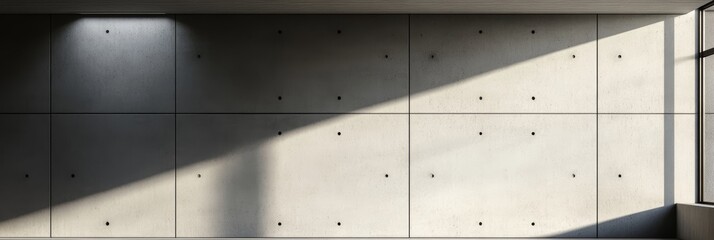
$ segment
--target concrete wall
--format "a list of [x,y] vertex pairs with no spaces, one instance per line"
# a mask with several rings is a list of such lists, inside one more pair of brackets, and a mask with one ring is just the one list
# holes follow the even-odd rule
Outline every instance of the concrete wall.
[[0,27],[9,32],[0,41],[0,49],[17,57],[0,59],[0,196],[0,229],[0,237],[514,237],[674,237],[674,204],[695,202],[695,13],[678,16],[658,15],[184,15],[168,16],[0,15]]

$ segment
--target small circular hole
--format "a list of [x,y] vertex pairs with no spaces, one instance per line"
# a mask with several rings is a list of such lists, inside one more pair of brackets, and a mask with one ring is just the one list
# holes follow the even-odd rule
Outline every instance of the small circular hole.
[[479,132],[479,135],[483,135],[483,133],[481,132]]
[[25,174],[24,176],[25,178],[29,178],[29,174]]
[[111,224],[107,221],[106,223],[105,221],[105,225],[108,226]]
[[197,174],[197,177],[200,178],[203,176],[201,174]]
[[433,55],[430,55],[430,58],[433,59],[435,58],[435,55],[431,54]]
[[484,32],[481,30],[479,30],[478,33],[481,34]]
[[197,58],[199,58],[200,60],[201,56],[200,53],[199,55],[198,53]]
[[572,174],[572,177],[575,178],[576,176],[576,174]]
[[277,100],[278,98],[278,100],[282,100],[282,96],[278,96]]
[[71,174],[71,176],[70,174],[71,178],[75,178],[75,174]]
[[341,100],[341,96],[339,96],[338,95],[337,100]]
[[576,55],[572,55],[572,58],[576,58]]
[[618,177],[621,178],[623,176],[620,174],[618,174]]
[[535,132],[530,133],[533,135],[535,135]]
[[389,55],[384,55],[384,58],[387,59],[389,58]]
[[106,30],[105,33],[109,33],[109,30]]
[[535,222],[532,222],[531,225],[534,226],[535,226]]
[[479,100],[483,100],[483,97],[481,96],[479,96]]
[[338,132],[337,134],[338,136],[341,135],[341,132]]
[[432,173],[431,176],[431,178],[434,178],[435,176],[436,175]]
[[279,130],[278,135],[282,135],[282,132],[280,131]]
[[534,30],[532,30],[531,33],[534,34],[537,32]]
[[622,58],[622,55],[618,55],[618,58]]
[[337,34],[341,34],[343,32],[341,30],[337,30]]
[[388,178],[389,176],[389,174],[385,174],[385,178]]
[[479,222],[478,225],[481,226],[484,224],[481,222]]
[[341,226],[341,222],[337,222],[337,225],[340,226]]
[[283,33],[282,30],[278,30],[278,34],[282,34]]
[[280,222],[278,222],[278,226],[281,226],[283,224]]
[[533,95],[531,99],[534,100],[536,99]]

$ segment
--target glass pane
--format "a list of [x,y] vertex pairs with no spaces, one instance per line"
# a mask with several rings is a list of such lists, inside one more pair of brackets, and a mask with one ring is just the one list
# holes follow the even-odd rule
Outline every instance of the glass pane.
[[704,25],[703,29],[704,33],[704,49],[701,50],[704,50],[709,49],[714,47],[714,9],[710,8],[706,10],[705,10],[703,15],[704,21]]

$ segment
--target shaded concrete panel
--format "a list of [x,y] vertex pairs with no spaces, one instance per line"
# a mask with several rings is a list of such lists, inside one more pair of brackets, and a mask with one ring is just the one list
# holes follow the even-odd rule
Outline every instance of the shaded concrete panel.
[[91,115],[83,114],[61,114],[52,116],[52,236],[59,237],[167,237],[174,236],[175,187],[174,176],[174,115],[144,114],[140,115],[110,114]]
[[350,114],[346,115],[298,114],[258,115],[180,114],[178,120],[178,165],[182,166],[177,173],[177,237],[408,237],[408,115]]
[[406,113],[408,88],[408,15],[179,15],[177,19],[177,77],[178,111],[185,113],[208,112],[290,113],[395,112]]
[[599,113],[694,113],[696,104],[695,44],[694,12],[682,16],[660,15],[603,15],[598,18],[598,75]]
[[595,113],[596,106],[596,16],[590,15],[412,15],[411,23],[411,111],[419,113],[451,112],[468,113],[482,112],[495,113]]
[[0,230],[0,237],[49,237],[50,231],[49,198],[49,157],[50,153],[49,140],[49,115],[36,115],[32,114],[12,115],[0,115]]
[[699,204],[696,205],[692,204],[677,204],[676,208],[677,222],[677,238],[683,240],[706,240],[714,238],[714,228],[711,227],[714,225],[714,206]]
[[44,113],[49,112],[49,83],[50,41],[50,15],[0,15],[0,29],[3,29],[3,35],[0,39],[0,51],[5,56],[0,59],[0,112],[27,113]]
[[[675,180],[687,181],[687,178],[694,178],[692,174],[676,176],[680,171],[677,167],[690,168],[695,158],[695,150],[693,144],[695,137],[693,129],[694,115],[599,115],[599,161],[598,191],[599,197],[598,205],[599,237],[675,237],[674,200],[691,201],[693,192],[690,184],[675,183]],[[674,190],[678,186],[685,186],[685,188]]]
[[101,16],[57,15],[52,17],[52,112],[86,113],[91,112],[126,113],[144,112],[153,113],[174,111],[175,49],[175,24],[172,18],[163,16]]
[[[669,131],[674,137],[673,142],[668,144],[674,144],[674,151],[668,151],[674,158],[672,162],[674,170],[668,170],[674,173],[674,183],[673,187],[675,203],[695,203],[697,199],[699,181],[697,171],[698,173],[697,140],[697,116],[694,114],[681,114],[673,117],[673,123],[675,127],[674,131]],[[670,123],[670,118],[664,123]],[[673,116],[665,116],[671,118]]]
[[703,187],[702,196],[704,201],[710,202],[714,202],[714,147],[712,147],[712,143],[714,143],[714,114],[706,114],[705,117],[705,149],[705,160],[703,166],[703,172],[702,181]]
[[595,114],[565,115],[411,115],[411,237],[595,237],[596,211],[596,120]]

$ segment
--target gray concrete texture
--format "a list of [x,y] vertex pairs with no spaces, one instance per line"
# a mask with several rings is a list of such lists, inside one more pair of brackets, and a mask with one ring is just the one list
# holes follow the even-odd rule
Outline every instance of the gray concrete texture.
[[8,22],[37,22],[37,29],[9,28],[16,33],[0,39],[0,45],[23,56],[17,60],[1,62],[0,178],[0,203],[0,237],[510,237],[675,237],[674,203],[695,201],[695,13],[679,16],[655,15],[182,15],[168,16],[18,15],[1,17]]

